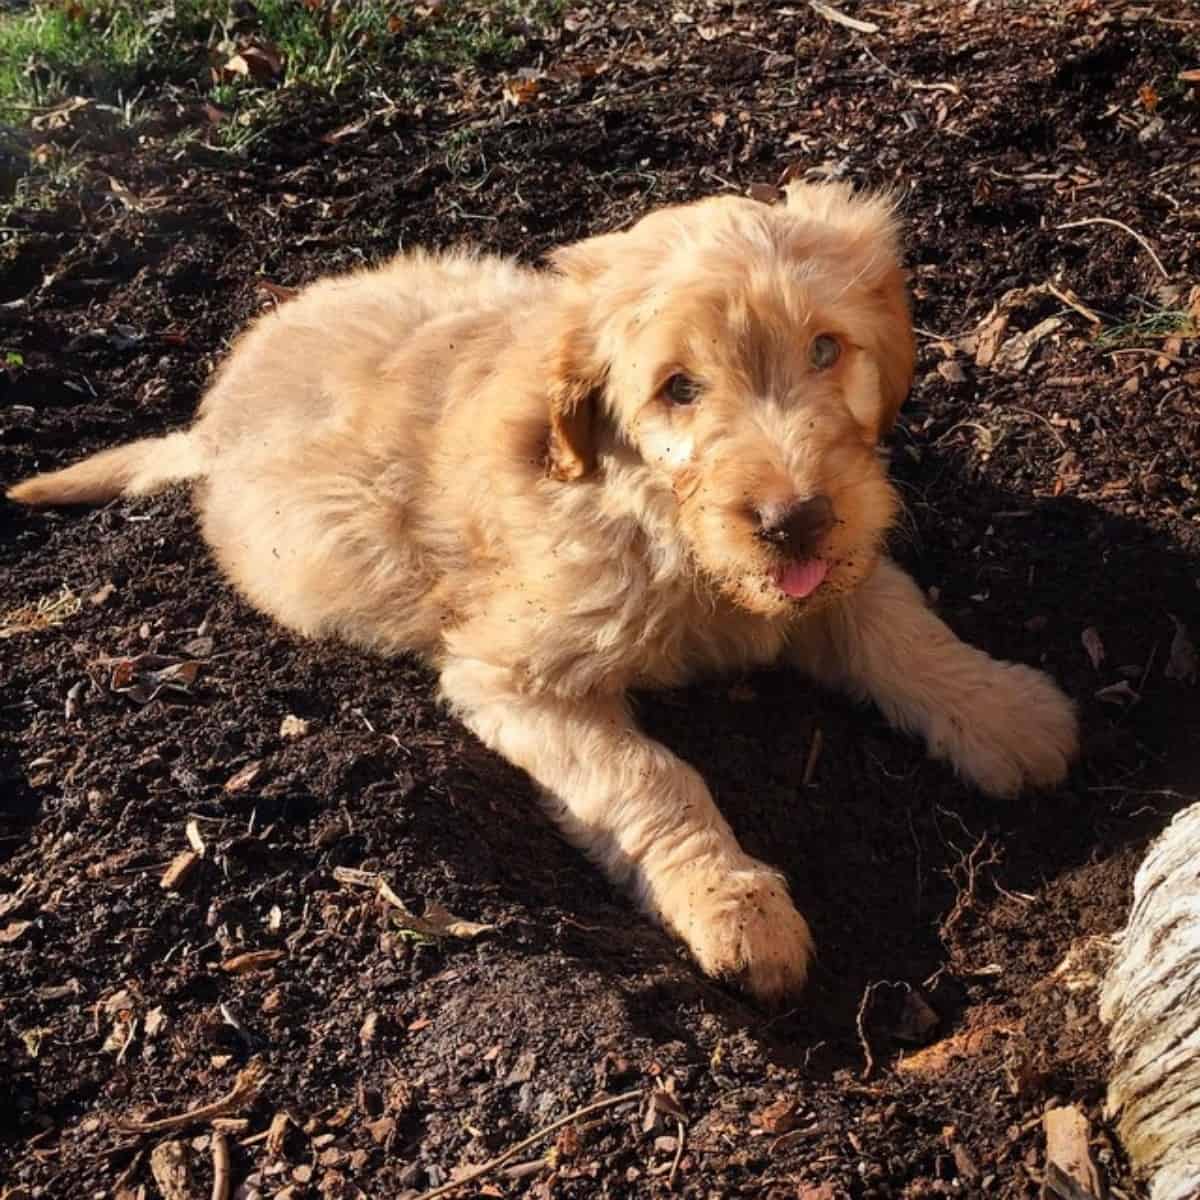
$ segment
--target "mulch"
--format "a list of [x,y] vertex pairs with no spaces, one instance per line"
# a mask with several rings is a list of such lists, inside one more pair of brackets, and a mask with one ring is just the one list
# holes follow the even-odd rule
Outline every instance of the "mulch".
[[[545,1197],[1037,1197],[1046,1168],[1043,1111],[1074,1104],[1089,1118],[1093,1152],[1116,1197],[1140,1196],[1103,1112],[1106,1054],[1094,986],[1146,840],[1200,790],[1200,700],[1194,672],[1200,588],[1200,88],[1179,77],[1200,65],[1191,6],[1123,3],[838,5],[876,32],[853,31],[807,5],[631,3],[568,7],[512,64],[436,68],[336,100],[288,91],[284,119],[238,155],[219,149],[211,111],[185,93],[162,91],[151,122],[130,133],[101,116],[37,134],[48,155],[72,144],[85,163],[70,198],[10,213],[0,275],[0,481],[184,422],[233,332],[286,289],[408,246],[476,242],[532,260],[557,241],[617,227],[654,204],[805,175],[894,188],[902,198],[920,339],[917,384],[891,448],[906,507],[894,549],[957,631],[997,655],[1044,666],[1080,703],[1086,750],[1066,787],[1003,804],[984,800],[869,710],[773,672],[638,699],[644,725],[702,770],[747,850],[785,869],[821,948],[814,984],[793,1010],[768,1014],[709,980],[554,835],[523,777],[478,746],[437,707],[427,670],[285,635],[234,597],[214,573],[183,493],[82,512],[35,514],[0,505],[0,1100],[0,1196],[163,1196],[161,1143],[174,1140],[184,1196],[210,1195],[215,1148],[226,1147],[235,1197],[417,1197],[601,1098],[638,1093],[551,1131],[458,1194]],[[154,1125],[231,1095],[218,1115]]]

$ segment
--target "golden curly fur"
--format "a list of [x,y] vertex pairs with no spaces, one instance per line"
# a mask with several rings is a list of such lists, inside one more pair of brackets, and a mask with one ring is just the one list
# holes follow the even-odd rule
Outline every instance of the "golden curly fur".
[[914,348],[893,213],[886,201],[827,185],[792,187],[781,205],[724,196],[653,212],[632,228],[559,249],[544,272],[480,253],[405,254],[380,268],[318,282],[253,325],[218,372],[189,431],[135,443],[13,487],[10,498],[33,505],[97,502],[193,479],[205,536],[224,572],[257,607],[303,635],[340,637],[385,653],[417,651],[439,670],[443,697],[480,739],[533,776],[561,828],[685,942],[706,972],[739,979],[757,997],[773,1000],[803,984],[813,944],[779,872],[743,853],[698,773],[635,728],[625,697],[631,687],[676,685],[697,674],[782,660],[875,702],[896,726],[916,732],[968,779],[997,795],[1060,780],[1077,745],[1073,706],[1041,672],[997,661],[959,642],[881,549],[897,505],[876,444],[893,423],[912,379]]

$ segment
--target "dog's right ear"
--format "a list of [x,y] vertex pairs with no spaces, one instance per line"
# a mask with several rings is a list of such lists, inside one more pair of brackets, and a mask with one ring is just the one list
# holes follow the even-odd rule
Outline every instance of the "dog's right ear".
[[551,346],[548,367],[548,402],[549,432],[547,444],[547,475],[559,481],[574,481],[589,475],[596,467],[596,440],[599,403],[606,372],[599,362],[593,336],[587,320],[587,306],[579,301],[566,312]]
[[614,260],[627,237],[624,231],[599,235],[553,249],[547,256],[547,260],[556,272],[574,282],[585,285],[594,283]]

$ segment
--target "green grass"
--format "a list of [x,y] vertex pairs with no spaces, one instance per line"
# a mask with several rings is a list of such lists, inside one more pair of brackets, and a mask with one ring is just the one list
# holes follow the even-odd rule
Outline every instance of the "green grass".
[[[42,138],[27,138],[20,129],[71,97],[82,96],[117,114],[117,126],[130,130],[151,113],[165,84],[215,105],[227,115],[213,130],[187,134],[234,154],[244,154],[280,116],[282,92],[298,83],[344,100],[351,120],[356,97],[373,88],[400,102],[419,98],[437,68],[503,68],[524,50],[530,31],[548,26],[564,9],[566,0],[445,0],[439,7],[406,0],[256,0],[251,4],[222,0],[32,0],[27,8],[0,11],[0,192],[0,226],[11,209],[51,205],[74,188],[87,143],[72,148],[73,126],[37,159],[29,159],[29,148]],[[241,75],[221,69],[243,48],[255,45],[267,48],[282,61],[282,70],[268,78]],[[461,164],[466,170],[472,155],[464,144]]]
[[1105,349],[1117,347],[1140,345],[1174,336],[1192,338],[1200,335],[1200,331],[1192,317],[1187,311],[1161,308],[1146,305],[1140,314],[1132,320],[1113,324],[1102,329],[1096,339],[1096,345]]
[[157,17],[153,3],[120,3],[115,0],[93,0],[89,3],[33,3],[29,9],[0,16],[0,119],[26,124],[30,116],[74,94],[118,104],[146,80],[165,77],[182,67],[207,39],[209,10],[215,6],[205,0],[177,0],[172,10],[162,10]]
[[28,9],[0,14],[0,119],[24,124],[30,114],[77,94],[113,104],[137,89],[169,80],[192,84],[198,92],[228,104],[244,91],[260,88],[263,82],[247,79],[212,80],[209,64],[226,62],[245,40],[263,42],[282,56],[285,67],[273,86],[302,82],[332,93],[352,81],[388,70],[403,77],[431,64],[455,67],[506,63],[524,47],[527,29],[546,25],[562,11],[564,0],[449,0],[431,13],[402,0],[257,0],[250,19],[236,20],[230,0],[34,0]]

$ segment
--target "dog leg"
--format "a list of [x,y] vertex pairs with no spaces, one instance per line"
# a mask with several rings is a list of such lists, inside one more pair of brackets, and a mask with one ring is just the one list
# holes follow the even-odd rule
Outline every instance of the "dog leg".
[[963,642],[931,611],[916,584],[893,563],[884,559],[869,578],[848,598],[800,623],[791,641],[792,660],[821,681],[873,700],[893,725],[924,737],[932,756],[948,760],[960,774],[991,795],[1012,795],[1024,785],[1045,786],[1061,781],[1077,751],[1078,729],[1074,706],[1045,673],[1027,666],[998,660]]
[[636,729],[622,698],[567,700],[521,693],[508,671],[476,660],[455,659],[444,668],[441,679],[443,694],[467,726],[487,745],[530,774],[546,793],[547,807],[567,838],[598,862],[615,882],[631,887],[643,906],[684,941],[707,974],[738,979],[756,997],[771,1002],[803,985],[813,945],[806,922],[794,908],[781,874],[743,853],[698,772]]

